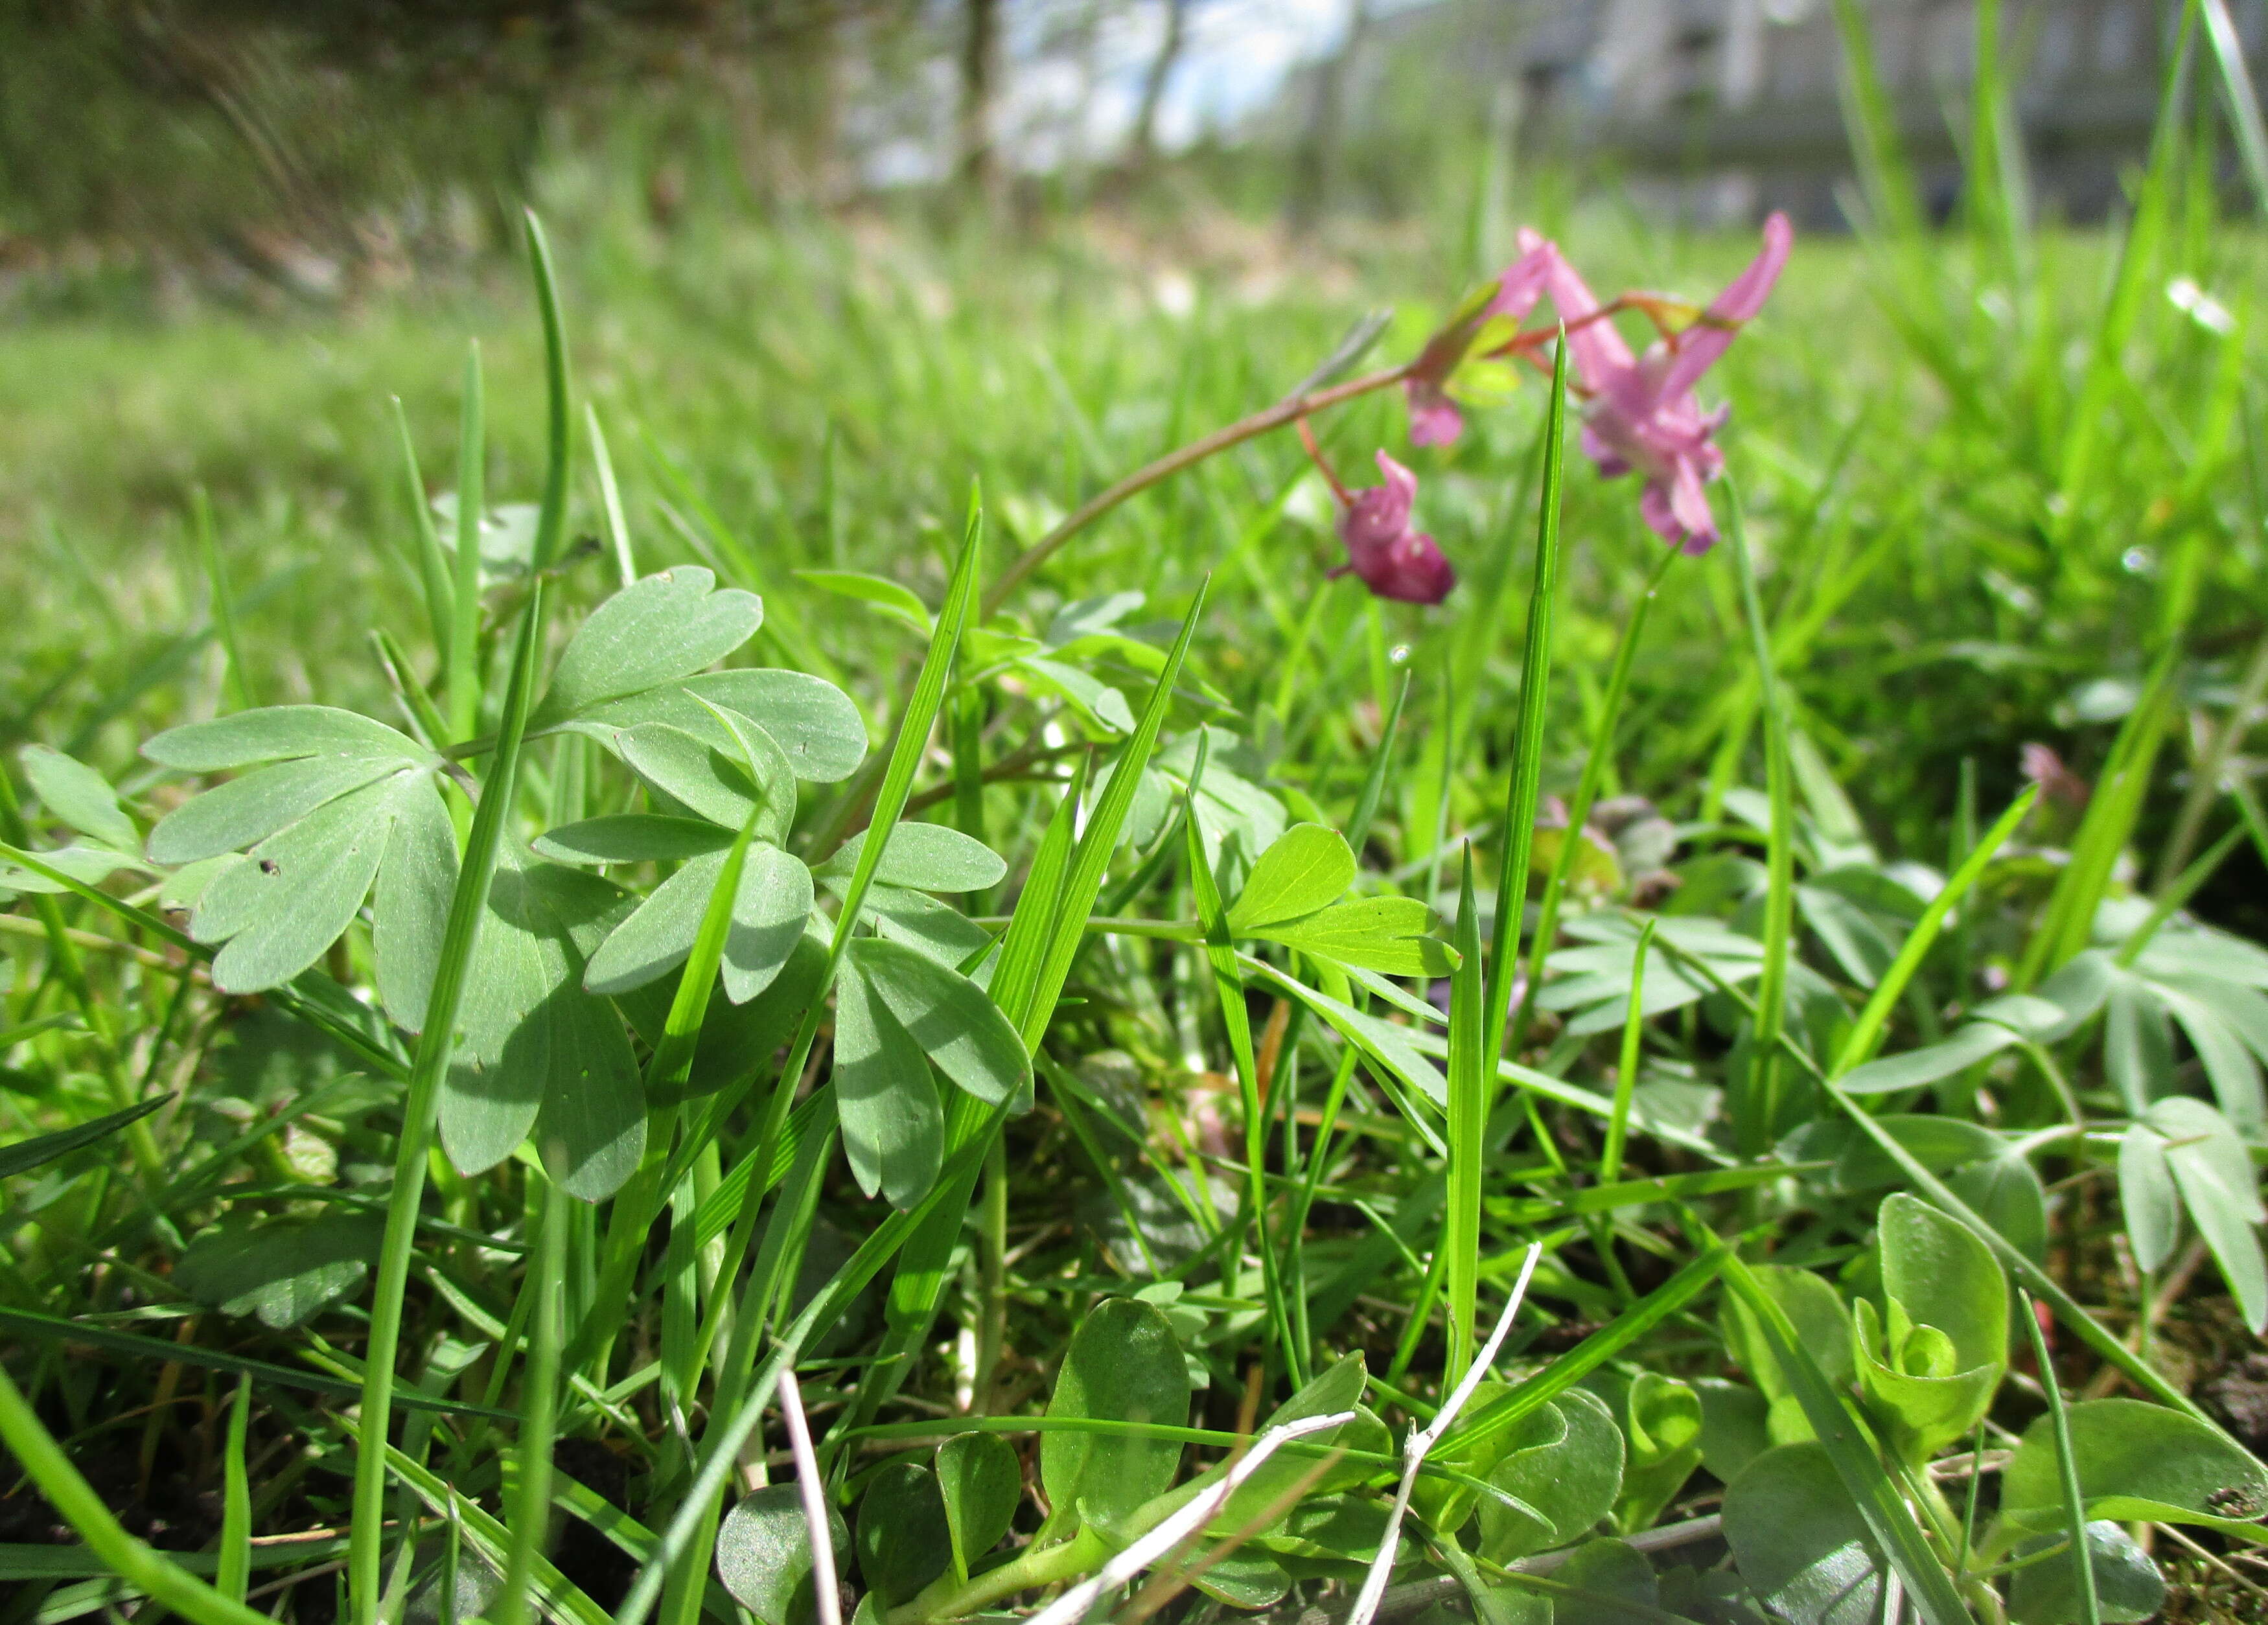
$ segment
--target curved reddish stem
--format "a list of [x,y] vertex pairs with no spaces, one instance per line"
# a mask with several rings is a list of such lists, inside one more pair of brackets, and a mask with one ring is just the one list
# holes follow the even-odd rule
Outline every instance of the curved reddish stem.
[[1351,508],[1353,504],[1352,495],[1322,452],[1307,417],[1303,415],[1297,420],[1297,429],[1300,440],[1311,460],[1322,474],[1342,504]]

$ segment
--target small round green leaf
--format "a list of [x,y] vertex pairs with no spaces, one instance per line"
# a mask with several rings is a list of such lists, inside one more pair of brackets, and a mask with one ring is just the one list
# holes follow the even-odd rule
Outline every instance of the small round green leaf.
[[953,1543],[963,1572],[969,1562],[989,1552],[1008,1531],[1023,1489],[1021,1466],[1013,1448],[996,1434],[971,1432],[954,1436],[939,1446],[933,1465]]
[[[2268,1469],[2220,1430],[2193,1416],[2139,1400],[2110,1399],[2073,1404],[2067,1410],[2073,1455],[2085,1511],[2089,1519],[2139,1520],[2232,1527],[2257,1539],[2253,1520],[2268,1511]],[[2002,1474],[2002,1515],[2011,1527],[2029,1533],[2062,1529],[2066,1513],[2050,1417],[2042,1415],[2032,1423]]]
[[[2166,1601],[2167,1587],[2155,1564],[2117,1522],[2098,1519],[2086,1526],[2086,1541],[2096,1597],[2096,1619],[2103,1625],[2128,1625],[2151,1618]],[[2019,1625],[2088,1625],[2073,1562],[2067,1549],[2018,1568],[2010,1579],[2008,1599],[2009,1617]],[[2014,1555],[2021,1559],[2067,1543],[2066,1534],[2045,1535],[2019,1546]]]
[[[1065,1355],[1048,1412],[1050,1416],[1185,1426],[1191,1392],[1185,1360],[1164,1312],[1153,1305],[1125,1298],[1107,1298],[1080,1322]],[[1041,1474],[1049,1502],[1057,1507],[1083,1505],[1108,1522],[1117,1522],[1171,1485],[1183,1449],[1177,1440],[1052,1430],[1041,1436]]]
[[[742,1499],[722,1520],[716,1544],[716,1570],[726,1591],[764,1625],[807,1625],[815,1617],[812,1541],[798,1486],[791,1482],[767,1485]],[[850,1541],[847,1526],[829,1500],[827,1517],[839,1571],[849,1556]]]
[[1483,1551],[1493,1561],[1504,1562],[1581,1538],[1609,1513],[1621,1490],[1625,1457],[1624,1440],[1604,1401],[1586,1389],[1572,1387],[1541,1408],[1558,1412],[1565,1429],[1557,1439],[1538,1445],[1511,1448],[1487,1475],[1489,1482],[1533,1510],[1546,1525],[1486,1497],[1479,1503]]
[[1875,1625],[1881,1614],[1884,1566],[1860,1511],[1852,1499],[1825,1449],[1814,1441],[1781,1445],[1756,1458],[1728,1484],[1722,1512],[1724,1533],[1743,1579],[1773,1611],[1796,1625]]
[[949,1568],[952,1548],[948,1513],[936,1477],[926,1467],[908,1460],[884,1465],[870,1480],[858,1508],[855,1545],[860,1574],[870,1592],[891,1607],[909,1600]]

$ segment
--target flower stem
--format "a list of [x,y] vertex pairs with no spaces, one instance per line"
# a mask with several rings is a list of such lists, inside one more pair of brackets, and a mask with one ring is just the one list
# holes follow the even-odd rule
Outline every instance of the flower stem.
[[1413,364],[1406,364],[1311,393],[1299,393],[1172,452],[1119,480],[1087,501],[1012,562],[986,595],[980,619],[990,617],[1027,577],[1079,532],[1135,495],[1215,454],[1318,411],[1399,383],[1408,376]]

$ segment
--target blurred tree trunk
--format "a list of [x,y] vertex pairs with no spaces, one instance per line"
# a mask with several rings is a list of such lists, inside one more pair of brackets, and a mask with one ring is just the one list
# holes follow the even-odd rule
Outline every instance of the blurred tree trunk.
[[1313,229],[1329,209],[1344,121],[1347,76],[1370,25],[1370,0],[1351,0],[1347,25],[1339,49],[1317,67],[1307,127],[1295,157],[1291,202],[1292,228],[1300,233]]
[[1000,0],[967,0],[961,60],[961,98],[959,112],[959,166],[961,181],[989,201],[998,196],[1000,179],[995,124],[999,61]]
[[1147,168],[1156,155],[1156,120],[1164,92],[1184,46],[1189,0],[1167,0],[1166,28],[1159,48],[1146,72],[1130,139],[1129,165],[1135,169]]

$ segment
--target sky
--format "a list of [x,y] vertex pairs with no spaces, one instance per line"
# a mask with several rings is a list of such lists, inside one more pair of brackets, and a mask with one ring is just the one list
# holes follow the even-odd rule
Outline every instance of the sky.
[[[1109,9],[1088,51],[1067,51],[1057,37],[1077,11],[1062,0],[1007,0],[999,136],[1020,168],[1042,172],[1069,162],[1108,158],[1122,151],[1137,114],[1145,75],[1161,43],[1168,13],[1166,0],[1138,0]],[[1354,0],[1189,0],[1184,45],[1160,104],[1156,138],[1168,151],[1186,146],[1211,131],[1232,128],[1268,105],[1299,65],[1327,55],[1344,40]],[[952,162],[949,143],[941,139],[956,92],[954,63],[944,56],[933,62],[932,111],[938,127],[924,135],[905,132],[871,152],[869,175],[884,185],[937,179]],[[1404,10],[1426,0],[1369,0],[1373,18]]]

